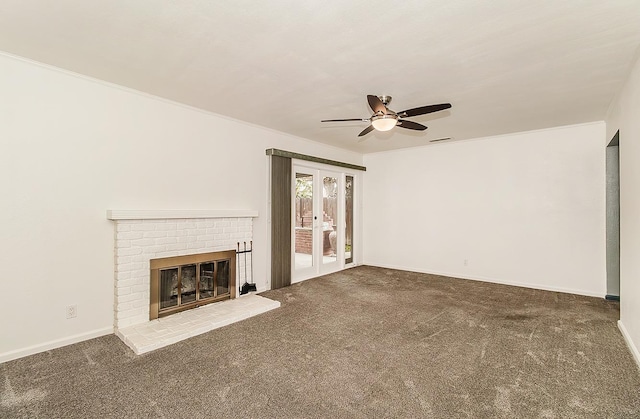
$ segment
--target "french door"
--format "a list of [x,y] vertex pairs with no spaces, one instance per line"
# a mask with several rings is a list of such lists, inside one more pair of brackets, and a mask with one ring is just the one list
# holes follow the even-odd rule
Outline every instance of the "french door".
[[[292,283],[342,269],[345,264],[345,178],[345,173],[294,164],[292,180],[292,254]],[[349,256],[351,252],[349,247]]]

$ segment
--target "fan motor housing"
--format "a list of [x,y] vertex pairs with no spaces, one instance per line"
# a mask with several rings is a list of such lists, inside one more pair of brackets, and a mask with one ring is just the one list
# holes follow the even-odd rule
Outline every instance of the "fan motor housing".
[[382,95],[383,96],[378,96],[378,97],[385,106],[386,107],[389,105],[392,100],[392,96]]

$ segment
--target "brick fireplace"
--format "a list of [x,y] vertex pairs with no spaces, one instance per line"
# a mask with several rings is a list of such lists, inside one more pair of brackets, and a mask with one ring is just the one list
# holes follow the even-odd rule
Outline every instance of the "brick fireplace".
[[[107,212],[107,218],[115,222],[114,324],[116,332],[120,329],[150,321],[150,283],[151,260],[156,259],[213,252],[236,250],[237,242],[252,241],[252,219],[258,215],[256,211],[212,211],[188,210],[166,211],[112,211]],[[239,258],[240,268],[244,270],[244,260]]]

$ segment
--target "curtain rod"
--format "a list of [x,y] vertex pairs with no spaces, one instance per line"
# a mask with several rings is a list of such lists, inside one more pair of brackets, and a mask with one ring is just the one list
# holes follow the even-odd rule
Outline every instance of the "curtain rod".
[[333,160],[316,157],[298,153],[292,152],[272,148],[266,150],[266,154],[268,155],[308,161],[335,166],[347,168],[355,170],[366,171],[366,167],[348,163],[341,162]]

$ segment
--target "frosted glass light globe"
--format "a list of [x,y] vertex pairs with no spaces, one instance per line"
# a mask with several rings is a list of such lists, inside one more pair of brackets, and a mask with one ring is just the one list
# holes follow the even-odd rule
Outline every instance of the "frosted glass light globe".
[[392,129],[392,128],[396,126],[398,117],[395,115],[383,115],[377,116],[372,118],[372,122],[371,123],[374,128],[379,131],[388,131]]

